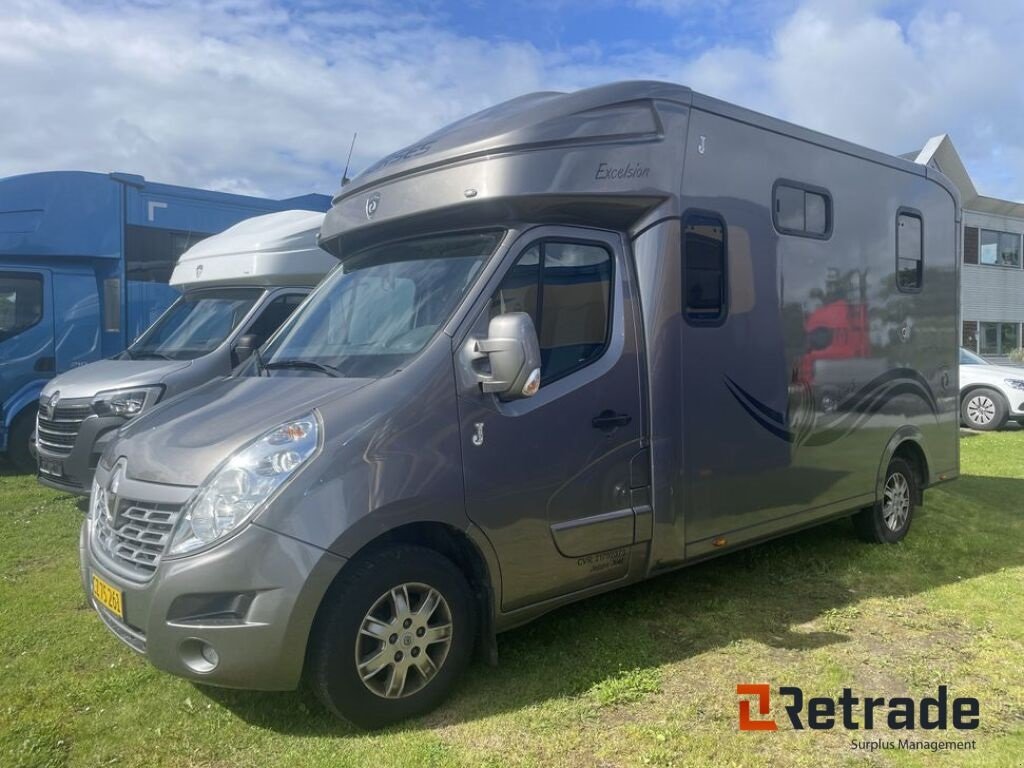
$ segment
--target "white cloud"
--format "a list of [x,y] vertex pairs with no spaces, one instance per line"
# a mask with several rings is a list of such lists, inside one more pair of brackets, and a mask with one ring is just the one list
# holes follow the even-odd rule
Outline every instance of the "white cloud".
[[982,193],[1024,200],[1024,82],[1016,75],[1019,41],[1024,33],[1024,17],[1006,12],[1012,3],[990,3],[983,11],[962,3],[963,10],[926,6],[918,8],[903,25],[882,16],[874,4],[807,2],[776,30],[769,51],[757,54],[738,47],[709,50],[682,69],[682,77],[700,90],[884,151],[899,153],[919,148],[930,135],[950,133]]
[[360,4],[345,10],[326,0],[304,0],[298,7],[279,0],[7,0],[0,32],[0,175],[56,168],[132,171],[156,180],[278,196],[336,189],[352,132],[359,130],[354,169],[472,111],[531,90],[573,88],[615,79],[653,77],[681,81],[699,90],[887,151],[908,151],[935,133],[950,132],[983,193],[1024,198],[1024,91],[1015,60],[1024,28],[1017,0],[970,5],[964,0],[920,0],[892,3],[771,0],[752,9],[730,0],[630,0],[682,29],[699,29],[703,15],[714,20],[714,29],[758,27],[760,34],[731,37],[717,48],[680,41],[675,48],[607,48],[597,43],[551,50],[511,36],[531,31],[510,29],[497,41],[457,33],[409,5]]

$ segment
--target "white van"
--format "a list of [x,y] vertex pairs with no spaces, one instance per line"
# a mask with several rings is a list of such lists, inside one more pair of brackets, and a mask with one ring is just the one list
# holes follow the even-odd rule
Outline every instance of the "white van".
[[69,371],[51,380],[41,392],[35,440],[39,482],[58,489],[86,495],[100,454],[121,425],[159,402],[219,376],[227,374],[273,334],[320,279],[339,262],[316,245],[324,213],[293,210],[253,217],[193,246],[181,256],[169,283],[182,291],[181,297],[120,355]]

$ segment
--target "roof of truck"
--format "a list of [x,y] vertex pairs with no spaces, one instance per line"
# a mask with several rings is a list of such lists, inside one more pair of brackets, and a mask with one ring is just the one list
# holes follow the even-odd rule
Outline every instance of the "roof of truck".
[[170,280],[171,285],[186,288],[214,285],[312,285],[337,264],[336,259],[317,246],[317,239],[324,217],[323,213],[300,210],[289,210],[252,217],[196,244],[180,257]]
[[553,145],[600,141],[614,136],[618,139],[649,137],[662,131],[657,116],[648,119],[649,111],[634,108],[642,102],[672,102],[719,115],[910,173],[931,178],[952,191],[956,189],[942,174],[903,158],[871,149],[698,93],[685,86],[659,81],[622,81],[570,92],[536,92],[517,97],[463,118],[374,163],[334,196],[334,203],[367,188],[400,176],[416,173],[486,155],[545,148]]

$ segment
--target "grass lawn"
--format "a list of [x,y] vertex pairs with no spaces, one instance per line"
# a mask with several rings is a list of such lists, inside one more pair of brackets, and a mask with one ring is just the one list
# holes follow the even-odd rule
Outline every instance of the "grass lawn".
[[[801,686],[807,695],[838,695],[844,686],[874,696],[927,695],[945,683],[953,695],[973,695],[981,701],[981,728],[966,735],[977,740],[976,752],[939,754],[941,765],[1024,766],[1024,430],[963,437],[961,480],[927,492],[925,506],[904,544],[884,547],[861,544],[845,520],[786,538],[561,610],[499,639],[500,667],[474,666],[450,703],[423,719],[368,736],[327,717],[308,693],[260,694],[205,689],[155,671],[108,633],[82,599],[77,572],[77,540],[81,514],[72,498],[44,489],[31,478],[0,473],[0,766],[445,766],[450,765],[715,766],[927,765],[936,755],[895,750],[854,752],[846,730],[738,733],[735,685],[746,682]],[[916,732],[927,738],[957,738],[957,732]],[[872,732],[875,739],[900,736],[882,729]]]

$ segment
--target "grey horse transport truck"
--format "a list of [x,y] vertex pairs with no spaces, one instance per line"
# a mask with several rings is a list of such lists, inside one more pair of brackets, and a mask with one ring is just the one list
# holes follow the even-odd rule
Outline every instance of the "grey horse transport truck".
[[319,240],[342,263],[246,366],[128,422],[101,457],[81,538],[82,584],[109,630],[164,671],[214,685],[269,690],[294,688],[305,676],[329,709],[372,728],[426,711],[444,699],[476,649],[495,661],[496,634],[570,602],[837,517],[850,516],[864,539],[894,543],[905,536],[925,488],[958,476],[957,320],[959,203],[955,188],[937,171],[837,140],[669,84],[631,81],[576,92],[529,94],[463,119],[376,163],[335,197]]

